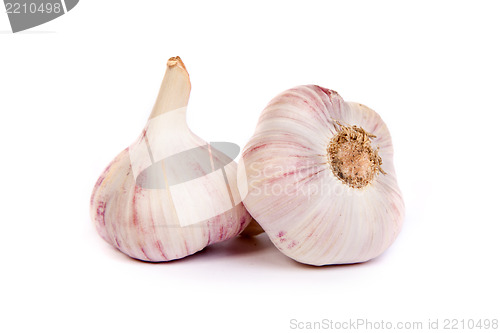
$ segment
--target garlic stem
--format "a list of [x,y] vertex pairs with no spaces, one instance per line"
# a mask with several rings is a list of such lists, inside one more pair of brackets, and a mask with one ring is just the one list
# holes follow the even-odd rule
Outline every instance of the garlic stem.
[[149,119],[152,119],[165,113],[174,110],[185,107],[187,107],[190,94],[191,86],[189,75],[184,64],[179,56],[168,59],[167,68],[159,91],[158,96],[150,116]]

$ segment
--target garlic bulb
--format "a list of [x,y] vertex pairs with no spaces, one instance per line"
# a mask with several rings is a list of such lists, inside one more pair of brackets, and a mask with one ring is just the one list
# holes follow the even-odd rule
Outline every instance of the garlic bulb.
[[238,168],[238,183],[240,194],[247,209],[253,217],[263,228],[277,248],[286,255],[300,262],[313,265],[321,265],[364,262],[378,256],[391,245],[400,231],[404,213],[404,203],[397,184],[393,162],[393,149],[388,129],[378,114],[364,105],[344,101],[336,92],[315,85],[297,87],[284,92],[273,99],[263,111],[253,136],[244,149]]
[[120,153],[105,170],[99,178],[92,193],[90,211],[100,236],[113,246],[131,257],[146,261],[167,261],[184,257],[198,251],[211,244],[235,237],[250,223],[251,218],[241,202],[236,183],[237,164],[223,150],[239,149],[235,144],[208,144],[191,132],[186,124],[186,111],[191,87],[189,77],[184,65],[179,57],[169,59],[166,72],[154,107],[144,130],[135,143]]

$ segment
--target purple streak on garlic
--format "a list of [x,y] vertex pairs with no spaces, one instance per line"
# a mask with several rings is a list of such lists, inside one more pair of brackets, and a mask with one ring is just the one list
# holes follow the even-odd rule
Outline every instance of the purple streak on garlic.
[[317,86],[310,85],[297,87],[286,91],[274,98],[262,112],[254,134],[244,149],[238,168],[238,184],[245,206],[252,216],[263,228],[278,249],[293,260],[312,265],[322,265],[364,262],[378,256],[393,243],[401,228],[404,214],[404,203],[397,183],[393,162],[393,148],[388,128],[377,113],[360,103],[345,102],[336,92]]
[[237,165],[232,159],[191,132],[186,124],[186,109],[191,88],[189,76],[180,57],[170,58],[158,97],[146,127],[137,140],[114,159],[98,179],[92,194],[90,211],[100,236],[110,244],[131,257],[146,261],[159,262],[181,258],[201,250],[207,246],[237,236],[252,220],[241,201],[236,182]]

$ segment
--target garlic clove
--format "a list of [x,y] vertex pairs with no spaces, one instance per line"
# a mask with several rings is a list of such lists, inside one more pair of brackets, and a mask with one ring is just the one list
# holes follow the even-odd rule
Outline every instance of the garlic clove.
[[90,209],[91,215],[100,236],[113,246],[133,258],[154,262],[175,260],[194,253],[211,244],[235,237],[250,223],[251,217],[242,204],[238,191],[236,181],[237,164],[220,147],[232,148],[230,143],[210,145],[191,132],[186,121],[186,112],[191,86],[187,70],[179,57],[168,59],[167,68],[157,99],[145,128],[136,141],[113,160],[99,178],[92,193]]
[[404,214],[404,203],[397,183],[393,162],[393,149],[389,132],[385,124],[377,113],[365,106],[358,103],[346,102],[334,91],[312,85],[298,87],[285,91],[273,99],[262,112],[254,134],[244,149],[238,168],[238,184],[243,202],[252,216],[262,227],[279,250],[294,260],[311,265],[324,265],[363,262],[378,256],[392,244],[400,231]]

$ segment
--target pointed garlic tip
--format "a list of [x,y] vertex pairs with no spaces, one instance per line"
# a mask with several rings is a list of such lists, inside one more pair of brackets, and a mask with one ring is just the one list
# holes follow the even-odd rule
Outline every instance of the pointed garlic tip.
[[238,167],[238,184],[245,206],[252,216],[257,221],[280,251],[294,260],[311,265],[323,265],[364,262],[380,255],[393,243],[401,229],[404,215],[404,204],[397,182],[393,162],[393,147],[387,126],[376,112],[358,103],[345,102],[336,92],[317,86],[298,86],[276,96],[262,112],[254,134],[244,149]]
[[167,62],[167,67],[160,89],[157,99],[150,116],[151,119],[170,111],[182,108],[187,107],[189,99],[191,88],[190,78],[185,66],[180,57],[171,57]]
[[168,67],[174,67],[178,66],[182,68],[186,73],[187,74],[188,74],[185,66],[183,62],[179,56],[175,56],[168,59],[167,64]]
[[238,192],[236,181],[237,166],[233,159],[208,144],[189,130],[185,118],[190,91],[189,76],[183,63],[179,57],[169,59],[156,102],[148,122],[136,141],[116,157],[103,172],[96,183],[91,198],[91,216],[101,237],[114,247],[131,257],[145,261],[168,261],[181,258],[201,250],[208,245],[235,237],[250,223],[251,217],[244,207]]

